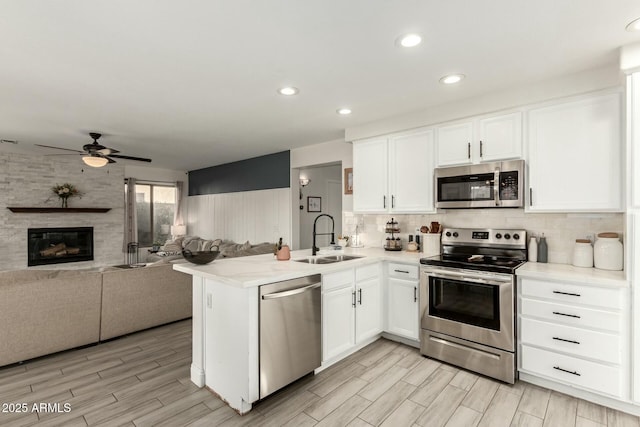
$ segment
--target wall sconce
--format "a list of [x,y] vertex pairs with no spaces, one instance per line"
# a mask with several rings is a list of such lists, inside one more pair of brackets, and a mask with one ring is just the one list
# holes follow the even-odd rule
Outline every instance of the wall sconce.
[[300,178],[299,180],[300,190],[299,197],[301,201],[303,197],[302,191],[302,188],[307,186],[310,182],[310,179],[306,178]]

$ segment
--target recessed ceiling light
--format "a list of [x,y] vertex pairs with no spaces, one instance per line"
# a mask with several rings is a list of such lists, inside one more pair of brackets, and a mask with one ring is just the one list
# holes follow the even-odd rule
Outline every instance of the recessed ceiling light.
[[440,80],[441,83],[446,84],[454,84],[459,82],[466,77],[462,74],[453,74],[442,77]]
[[295,95],[299,93],[299,89],[298,89],[294,87],[283,87],[279,89],[278,88],[278,93],[282,95],[289,96]]
[[352,113],[352,110],[348,108],[341,108],[337,110],[337,113],[340,115],[348,115]]
[[640,18],[637,18],[629,23],[626,27],[626,30],[630,32],[640,31]]
[[405,47],[414,47],[420,44],[422,40],[422,38],[419,34],[411,33],[412,34],[407,34],[402,36],[397,39],[397,42],[400,46]]

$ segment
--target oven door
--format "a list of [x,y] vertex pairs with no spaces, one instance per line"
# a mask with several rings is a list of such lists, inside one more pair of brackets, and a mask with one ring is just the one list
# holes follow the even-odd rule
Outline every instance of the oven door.
[[421,312],[421,328],[512,352],[515,350],[514,335],[514,316],[515,308],[513,275],[457,269],[435,268],[422,268],[420,290]]

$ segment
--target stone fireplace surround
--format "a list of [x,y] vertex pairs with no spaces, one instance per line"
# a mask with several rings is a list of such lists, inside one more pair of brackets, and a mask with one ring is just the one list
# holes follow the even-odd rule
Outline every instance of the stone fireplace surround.
[[[90,168],[74,157],[52,157],[0,152],[0,216],[0,238],[4,243],[0,250],[0,270],[14,270],[27,268],[27,229],[32,228],[65,227],[94,227],[94,261],[88,261],[30,267],[30,269],[80,269],[122,264],[123,258],[124,178],[124,167],[120,164],[113,164],[103,168]],[[105,213],[61,212],[35,213],[15,213],[6,208],[14,206],[49,207],[60,207],[57,198],[51,191],[51,187],[66,182],[73,184],[83,193],[81,198],[77,197],[69,199],[69,207],[103,207],[112,209]]]

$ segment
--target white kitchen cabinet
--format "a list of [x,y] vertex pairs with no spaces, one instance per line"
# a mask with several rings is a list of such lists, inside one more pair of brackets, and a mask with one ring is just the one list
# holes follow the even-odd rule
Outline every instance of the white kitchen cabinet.
[[323,313],[322,317],[323,353],[323,360],[328,360],[345,352],[355,345],[355,328],[353,327],[355,320],[355,311],[353,305],[353,284],[323,293],[322,298]]
[[356,281],[355,285],[356,297],[356,309],[355,338],[356,344],[360,343],[377,335],[382,331],[382,299],[380,265],[376,264],[359,268],[356,269]]
[[522,114],[517,112],[496,116],[478,117],[468,121],[440,126],[437,129],[437,138],[438,166],[450,166],[518,158],[522,157]]
[[530,110],[528,114],[528,148],[529,190],[527,211],[534,212],[557,211],[567,212],[574,211],[621,211],[623,182],[621,154],[622,145],[621,120],[621,98],[619,93],[607,93],[583,97]]
[[434,145],[434,134],[432,129],[422,129],[416,131],[396,134],[385,137],[353,142],[354,184],[354,211],[365,213],[419,213],[434,212],[433,191]]
[[387,332],[400,336],[414,340],[419,340],[419,309],[418,298],[419,270],[418,266],[395,263],[388,263],[387,270],[388,283],[387,290],[388,294],[387,301]]
[[628,291],[624,288],[604,287],[560,280],[537,279],[520,276],[518,290],[519,295],[518,336],[520,357],[519,372],[566,386],[581,388],[590,392],[620,399],[627,399],[629,394],[628,323]]
[[388,169],[387,137],[355,142],[353,143],[353,201],[354,211],[360,212],[379,213],[385,213],[390,205],[390,201],[387,200],[388,196]]
[[322,310],[323,362],[330,360],[347,353],[358,345],[375,337],[382,332],[382,297],[380,275],[380,263],[368,265],[323,275]]

